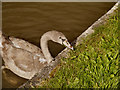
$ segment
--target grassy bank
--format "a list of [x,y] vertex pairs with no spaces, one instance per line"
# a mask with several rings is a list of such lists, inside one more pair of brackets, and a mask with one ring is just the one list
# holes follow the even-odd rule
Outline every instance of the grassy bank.
[[118,24],[118,11],[117,14],[113,16],[109,19],[105,25],[99,26],[99,27],[95,29],[95,33],[90,36],[88,36],[84,41],[83,39],[83,43],[77,46],[74,51],[70,51],[69,56],[69,58],[63,58],[61,61],[60,65],[59,65],[54,69],[50,75],[51,78],[49,79],[43,80],[43,81],[39,87],[42,88],[84,88],[92,87],[95,88],[117,88],[118,86],[120,76],[118,74],[120,69],[118,68],[119,60],[119,52],[118,33],[118,29],[119,31]]

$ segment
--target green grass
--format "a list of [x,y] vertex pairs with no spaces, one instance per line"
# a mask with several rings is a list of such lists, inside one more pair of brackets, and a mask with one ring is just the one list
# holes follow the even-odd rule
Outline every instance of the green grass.
[[75,49],[74,51],[70,51],[69,56],[69,58],[64,58],[62,59],[60,64],[51,72],[50,77],[52,78],[44,80],[43,81],[39,87],[42,88],[117,88],[119,83],[120,76],[118,74],[120,69],[118,68],[119,64],[119,54],[120,56],[119,49],[118,34],[118,30],[120,30],[120,28],[118,28],[118,14],[116,14],[109,19],[105,25],[102,25],[95,29],[95,33],[89,36],[84,40],[82,41],[84,42],[76,47],[74,47]]

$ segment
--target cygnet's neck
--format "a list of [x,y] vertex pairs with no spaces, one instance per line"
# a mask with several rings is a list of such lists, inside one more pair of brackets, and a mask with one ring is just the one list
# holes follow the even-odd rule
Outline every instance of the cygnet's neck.
[[48,32],[44,34],[43,35],[41,38],[41,42],[40,40],[41,44],[41,48],[45,58],[49,64],[53,59],[53,58],[50,53],[48,47],[48,41],[50,40],[54,41],[53,40],[51,33],[52,32]]

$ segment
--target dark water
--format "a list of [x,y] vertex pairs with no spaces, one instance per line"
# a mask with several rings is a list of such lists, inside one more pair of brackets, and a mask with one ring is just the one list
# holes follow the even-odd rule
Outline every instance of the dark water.
[[[3,25],[2,28],[4,34],[8,36],[13,36],[24,39],[38,46],[39,46],[39,40],[42,34],[50,30],[55,30],[60,31],[65,34],[65,35],[71,43],[78,36],[100,17],[108,11],[115,3],[80,3],[82,2],[76,3],[72,3],[68,2],[70,3],[3,3],[3,9],[2,7],[3,12],[3,16],[2,21]],[[3,73],[3,87],[17,87],[26,81],[26,80],[19,77],[14,74],[8,70],[4,70]],[[51,42],[49,42],[49,45],[50,51],[54,57],[60,52],[64,49],[64,47],[58,44]]]

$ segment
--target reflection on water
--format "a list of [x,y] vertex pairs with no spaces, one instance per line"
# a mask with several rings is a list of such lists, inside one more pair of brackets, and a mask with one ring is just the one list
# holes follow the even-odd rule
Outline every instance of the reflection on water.
[[22,78],[19,77],[10,71],[11,70],[6,69],[2,71],[2,77],[3,75],[2,79],[3,83],[3,88],[9,87],[10,88],[14,88],[12,87],[17,88],[19,84],[20,85],[25,84],[23,83],[27,81],[26,80]]
[[[26,3],[5,3],[4,1],[3,6],[3,20],[2,18],[3,26],[3,33],[8,36],[13,36],[17,37],[22,38],[38,46],[39,46],[39,40],[42,34],[50,30],[55,30],[63,32],[70,42],[74,40],[78,36],[85,30],[94,22],[101,16],[109,10],[114,4],[114,3],[70,3]],[[3,73],[3,87],[17,87],[27,80],[18,77],[10,71],[8,70],[4,70]],[[54,57],[62,50],[63,50],[64,47],[58,44],[51,42],[49,42],[49,45],[50,51]]]

